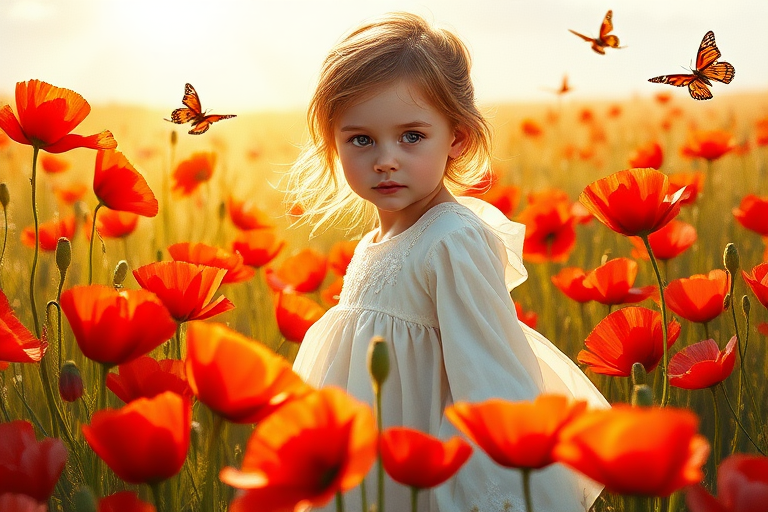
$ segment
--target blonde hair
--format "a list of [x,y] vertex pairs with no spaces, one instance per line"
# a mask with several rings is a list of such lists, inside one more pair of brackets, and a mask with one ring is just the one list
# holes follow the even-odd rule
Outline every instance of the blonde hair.
[[315,92],[310,102],[307,115],[310,140],[289,172],[289,189],[288,202],[292,208],[298,207],[303,213],[302,219],[316,221],[312,231],[327,223],[337,224],[344,220],[359,222],[361,217],[372,218],[373,207],[361,199],[346,184],[336,152],[333,129],[335,121],[344,110],[379,87],[404,79],[416,85],[431,105],[448,118],[451,124],[466,131],[467,139],[462,155],[448,162],[445,173],[445,183],[450,193],[459,194],[476,184],[490,170],[491,144],[490,127],[475,104],[474,89],[470,76],[471,59],[467,48],[457,36],[446,30],[432,27],[421,17],[408,13],[393,13],[382,18],[363,25],[347,36],[331,50],[324,62]]

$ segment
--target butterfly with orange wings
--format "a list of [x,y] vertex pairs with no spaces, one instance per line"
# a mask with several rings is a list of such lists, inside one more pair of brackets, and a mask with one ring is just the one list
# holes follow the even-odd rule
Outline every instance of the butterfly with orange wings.
[[191,121],[192,129],[187,133],[195,135],[205,133],[209,128],[212,123],[225,119],[236,117],[235,115],[207,115],[202,111],[201,104],[199,97],[193,86],[188,83],[185,86],[185,91],[182,102],[186,107],[175,109],[171,115],[171,119],[165,119],[176,124],[183,124]]
[[599,38],[591,38],[573,30],[569,29],[570,32],[578,36],[592,45],[592,50],[599,54],[604,55],[606,47],[616,48],[616,49],[620,48],[619,43],[619,39],[616,35],[608,34],[613,30],[612,17],[612,10],[608,10],[602,23],[600,29]]
[[715,43],[715,36],[711,30],[705,34],[698,51],[696,61],[696,67],[691,74],[683,74],[665,75],[652,78],[648,82],[668,84],[678,87],[687,86],[692,99],[701,100],[711,99],[713,96],[708,86],[712,86],[712,80],[727,84],[731,82],[735,75],[735,67],[729,63],[716,61],[722,55]]

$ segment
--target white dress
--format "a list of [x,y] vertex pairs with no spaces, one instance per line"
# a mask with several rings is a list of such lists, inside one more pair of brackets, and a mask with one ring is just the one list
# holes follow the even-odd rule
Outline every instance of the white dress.
[[[328,311],[306,334],[293,368],[310,386],[339,386],[358,399],[373,404],[373,393],[366,360],[369,340],[378,334],[389,342],[390,374],[383,387],[382,416],[384,427],[400,425],[418,429],[444,440],[459,434],[443,413],[445,407],[457,401],[478,402],[494,397],[516,401],[531,400],[542,392],[556,393],[587,400],[591,407],[608,407],[608,403],[576,365],[543,336],[518,321],[509,291],[528,277],[521,260],[524,226],[508,220],[499,210],[476,198],[458,198],[461,203],[443,202],[429,209],[412,227],[384,242],[372,243],[374,231],[365,235],[357,247],[346,274],[339,304]],[[524,511],[520,471],[499,467],[476,446],[473,455],[457,474],[442,485],[419,495],[419,512],[472,512]],[[540,512],[582,512],[588,509],[603,487],[558,464],[532,474],[534,509]],[[385,507],[388,512],[410,511],[410,490],[387,478]],[[346,512],[362,510],[358,488],[345,494]],[[376,482],[374,469],[367,477],[368,503],[375,502]],[[335,511],[333,500],[323,511]]]

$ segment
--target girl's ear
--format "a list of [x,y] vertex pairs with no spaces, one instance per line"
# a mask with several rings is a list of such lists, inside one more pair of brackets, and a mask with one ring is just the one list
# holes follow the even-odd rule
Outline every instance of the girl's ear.
[[454,139],[451,145],[448,156],[452,159],[458,158],[462,154],[469,139],[469,134],[466,128],[462,126],[457,126],[454,130]]

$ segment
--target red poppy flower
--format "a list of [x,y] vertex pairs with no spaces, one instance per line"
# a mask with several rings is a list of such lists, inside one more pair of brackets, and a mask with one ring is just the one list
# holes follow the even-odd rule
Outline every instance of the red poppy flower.
[[758,455],[737,453],[725,458],[718,468],[717,479],[718,498],[713,498],[701,484],[686,489],[686,504],[689,512],[764,512],[768,499],[768,457]]
[[765,262],[758,265],[753,268],[751,274],[747,274],[746,271],[742,270],[742,275],[745,281],[753,292],[758,300],[764,307],[768,308],[768,262]]
[[524,311],[521,306],[518,302],[514,302],[516,312],[518,320],[522,322],[533,329],[536,329],[537,321],[538,316],[536,312],[530,311]]
[[0,361],[25,363],[40,362],[47,349],[47,342],[39,340],[20,322],[13,311],[5,294],[0,288]]
[[273,260],[285,246],[286,242],[278,238],[274,231],[267,229],[258,229],[240,233],[232,244],[232,251],[242,254],[244,264],[252,267],[259,268],[267,264]]
[[48,508],[46,503],[40,503],[34,499],[23,494],[18,494],[6,493],[4,494],[0,494],[0,509],[4,512],[47,512]]
[[[677,257],[691,247],[697,239],[697,231],[693,225],[674,219],[660,229],[650,234],[648,238],[652,250],[656,259],[665,261]],[[650,259],[644,243],[640,237],[630,237],[629,239],[633,246],[632,257],[639,258],[646,260]]]
[[540,124],[532,119],[528,118],[521,121],[521,130],[524,135],[531,138],[537,138],[543,134],[543,130]]
[[764,237],[768,236],[768,197],[763,198],[752,194],[748,194],[742,200],[739,207],[733,209],[733,214],[737,221],[744,227],[759,234]]
[[[640,362],[649,372],[657,366],[663,356],[663,335],[660,313],[646,308],[638,307],[627,307],[613,312],[601,320],[585,340],[586,350],[581,350],[576,358],[579,362],[586,365],[595,373],[614,376],[630,376],[633,363]],[[679,336],[681,327],[674,319],[668,323],[668,333],[667,348],[671,347]]]
[[10,138],[19,143],[36,146],[50,153],[61,153],[80,147],[95,149],[108,149],[115,148],[117,144],[110,132],[106,130],[98,134],[85,137],[69,133],[89,115],[90,106],[84,98],[75,92],[64,88],[59,88],[38,80],[31,80],[27,82],[17,82],[15,92],[16,104],[18,112],[18,120],[9,104],[0,108],[0,127]]
[[576,267],[567,267],[560,270],[556,275],[551,277],[552,283],[569,298],[580,303],[585,303],[593,300],[593,288],[584,285],[584,281],[587,275],[583,269]]
[[464,402],[458,402],[446,408],[445,415],[458,429],[472,440],[499,465],[511,468],[539,469],[556,462],[553,458],[553,449],[557,443],[560,431],[570,422],[585,412],[587,403],[583,401],[571,402],[564,396],[541,394],[532,402],[512,402],[499,399],[491,399],[484,402],[472,404]]
[[670,195],[668,177],[654,168],[622,170],[592,183],[585,188],[579,199],[584,206],[604,224],[614,231],[627,236],[644,236],[658,230],[674,218],[679,212],[684,189]]
[[730,132],[723,130],[698,130],[690,133],[687,142],[681,149],[681,154],[686,157],[691,158],[703,158],[710,161],[716,160],[735,148],[736,144],[734,137]]
[[329,252],[328,261],[328,265],[333,272],[338,276],[344,276],[354,253],[356,247],[359,242],[358,240],[350,240],[348,241],[339,241],[332,246]]
[[756,121],[755,139],[757,146],[768,146],[768,117],[766,118]]
[[113,150],[106,150],[97,152],[93,185],[94,192],[101,203],[113,210],[132,212],[147,217],[155,217],[158,212],[158,202],[143,176],[134,168],[121,152]]
[[[106,208],[101,208],[97,217],[97,231],[102,238],[123,238],[128,236],[133,233],[138,225],[139,216],[131,212],[113,210]],[[89,239],[93,220],[89,219],[86,223],[86,232]]]
[[659,169],[663,162],[663,151],[660,145],[656,141],[652,141],[638,147],[630,157],[629,162],[630,167],[635,168],[650,168]]
[[4,131],[0,131],[0,149],[7,147],[10,143],[10,139],[6,134]]
[[698,196],[703,189],[705,178],[704,172],[681,172],[669,175],[669,194],[673,194],[685,186],[685,192],[681,202],[682,205],[687,205],[694,204]]
[[235,307],[224,295],[212,300],[226,274],[226,270],[207,266],[178,261],[158,262],[145,265],[133,271],[134,276],[141,287],[155,293],[177,322],[206,319],[230,310]]
[[585,107],[580,110],[579,115],[579,120],[581,123],[588,124],[594,121],[594,115],[591,109]]
[[122,491],[100,499],[98,505],[98,512],[156,512],[156,508],[151,504],[140,500],[134,491]]
[[117,290],[113,287],[101,285],[90,285],[86,286],[76,286],[65,291],[61,297],[61,307],[69,322],[79,347],[84,355],[92,360],[109,365],[124,364],[149,352],[173,336],[177,327],[166,308],[155,295],[144,290]]
[[203,265],[218,268],[225,269],[226,273],[221,284],[237,283],[246,281],[253,277],[255,272],[252,268],[248,267],[243,264],[243,256],[237,253],[231,253],[223,249],[202,243],[191,243],[187,242],[174,244],[168,247],[168,251],[174,260]]
[[507,217],[511,217],[517,207],[521,193],[519,188],[512,185],[500,185],[497,180],[492,180],[488,187],[480,187],[479,184],[477,189],[467,192],[466,195],[480,198],[497,208]]
[[[40,249],[44,251],[55,251],[59,238],[63,237],[71,240],[74,236],[75,232],[76,222],[74,215],[62,219],[46,222],[39,225],[39,237]],[[21,235],[21,240],[24,245],[29,247],[34,248],[35,244],[35,238],[34,227],[25,227]]]
[[637,262],[627,258],[619,257],[608,261],[604,264],[589,272],[583,280],[583,286],[589,289],[589,293],[592,299],[602,304],[613,305],[640,302],[652,296],[656,286],[651,285],[640,288],[633,287],[638,270]]
[[692,322],[706,323],[719,316],[723,309],[723,303],[725,296],[729,291],[729,279],[727,273],[720,269],[711,270],[707,275],[699,274],[694,275],[689,278],[682,278],[671,281],[665,289],[666,304],[675,314]]
[[717,343],[711,338],[688,346],[679,351],[670,359],[668,367],[669,381],[670,385],[685,389],[702,389],[711,387],[723,381],[732,373],[736,358],[736,351],[737,337],[733,336],[724,350],[720,351]]
[[672,98],[672,94],[668,92],[660,92],[655,95],[655,97],[656,101],[661,104],[664,105],[668,103]]
[[341,390],[331,387],[315,391],[289,402],[257,425],[247,444],[241,470],[226,466],[220,473],[220,481],[243,490],[230,505],[229,512],[244,512],[254,510],[270,512],[301,510],[309,506],[322,506],[329,502],[337,492],[342,493],[358,485],[368,472],[376,457],[377,447],[377,433],[373,415],[369,406],[355,400]]
[[310,389],[292,370],[289,362],[266,347],[220,324],[193,322],[188,327],[187,342],[186,371],[190,386],[198,400],[229,421],[237,423],[257,423],[281,406],[288,400],[307,393]]
[[274,291],[289,290],[304,293],[312,292],[318,289],[324,280],[327,272],[327,259],[319,252],[311,248],[307,248],[294,255],[287,258],[276,270],[267,272],[267,282]]
[[106,381],[107,386],[123,403],[128,403],[139,398],[152,398],[166,391],[171,391],[179,395],[191,398],[193,394],[188,384],[183,361],[168,359],[158,361],[149,356],[142,356],[127,363],[119,365],[117,373],[108,373]]
[[56,174],[64,172],[72,166],[69,161],[59,157],[49,154],[41,155],[40,161],[43,171],[49,174]]
[[460,437],[454,437],[446,442],[417,430],[403,427],[394,427],[385,430],[381,435],[379,447],[384,469],[395,482],[418,489],[425,489],[438,486],[453,476],[472,454],[472,447]]
[[153,484],[171,477],[178,473],[185,461],[190,441],[191,419],[191,406],[188,399],[168,391],[151,398],[140,398],[117,410],[109,409],[97,411],[93,414],[90,425],[82,425],[83,436],[94,451],[123,481],[134,484],[144,483]]
[[230,196],[227,203],[227,206],[231,220],[235,227],[243,231],[247,231],[259,229],[274,228],[274,223],[265,212],[254,205],[252,201],[248,200],[238,200]]
[[75,183],[65,186],[54,186],[53,191],[57,198],[62,202],[68,205],[71,205],[84,197],[89,188],[85,185],[80,183]]
[[173,181],[172,190],[180,192],[182,196],[188,196],[195,192],[200,185],[210,179],[213,173],[216,161],[216,154],[212,152],[198,152],[193,154],[187,159],[179,163],[172,175]]
[[698,433],[698,417],[688,409],[648,407],[631,407],[624,404],[616,404],[610,409],[589,411],[575,419],[560,432],[559,442],[554,450],[555,460],[564,463],[605,486],[608,491],[621,494],[656,496],[668,496],[673,492],[686,486],[700,482],[703,477],[702,467],[710,450],[705,437]]
[[338,304],[343,284],[343,276],[339,276],[328,286],[322,290],[321,294],[321,298],[323,302],[329,306],[332,306]]
[[66,463],[67,450],[63,442],[57,438],[46,438],[37,442],[32,424],[23,420],[0,423],[0,438],[2,442],[0,453],[0,495],[7,493],[23,494],[43,503],[49,499]]
[[300,343],[303,339],[308,329],[324,314],[325,310],[318,304],[310,298],[295,293],[285,292],[280,292],[276,306],[276,316],[278,326],[283,336],[289,341]]
[[621,116],[622,112],[622,107],[619,105],[611,105],[608,110],[606,115],[610,118],[617,118]]
[[557,201],[543,201],[530,204],[517,216],[518,221],[526,225],[526,229],[523,250],[523,255],[526,260],[536,263],[549,261],[562,262],[567,260],[575,246],[576,240],[574,225],[575,219],[570,213],[570,207],[568,203]]

